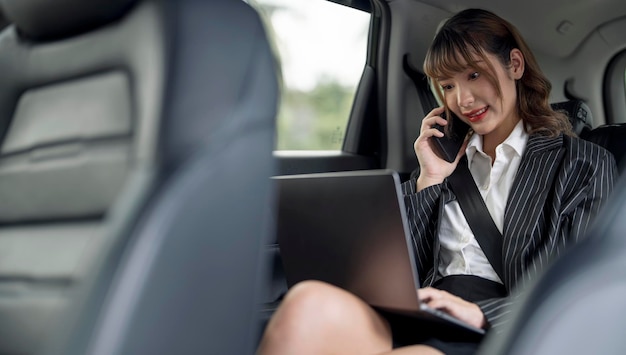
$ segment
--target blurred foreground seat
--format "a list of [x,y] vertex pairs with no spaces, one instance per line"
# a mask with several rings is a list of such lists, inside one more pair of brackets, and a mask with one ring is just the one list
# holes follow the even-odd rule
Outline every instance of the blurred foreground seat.
[[278,88],[275,62],[258,15],[244,1],[222,0],[201,1],[69,0],[0,0],[0,10],[11,23],[0,34],[0,353],[113,354],[252,354],[257,336],[258,275],[265,267],[260,251],[272,231],[271,217],[274,133]]

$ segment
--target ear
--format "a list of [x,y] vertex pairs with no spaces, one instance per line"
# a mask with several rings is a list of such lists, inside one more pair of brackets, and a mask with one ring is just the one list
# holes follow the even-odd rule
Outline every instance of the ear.
[[518,80],[523,76],[525,68],[525,62],[524,57],[522,53],[518,48],[513,48],[510,53],[511,64],[509,72],[513,79]]

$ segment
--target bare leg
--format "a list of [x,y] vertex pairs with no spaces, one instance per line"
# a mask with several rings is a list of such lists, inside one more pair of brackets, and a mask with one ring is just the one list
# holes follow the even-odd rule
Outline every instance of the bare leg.
[[443,354],[437,350],[427,346],[417,345],[392,351],[392,341],[391,332],[388,322],[359,298],[337,287],[319,281],[307,281],[299,284],[290,290],[268,325],[258,350],[259,355],[269,354],[273,355],[290,354],[396,354]]
[[361,300],[357,297],[343,290],[328,284],[316,281],[306,281],[297,285],[290,290],[268,325],[258,350],[258,354],[270,354],[274,355],[285,354],[374,354],[391,351],[392,347],[391,332],[387,321]]

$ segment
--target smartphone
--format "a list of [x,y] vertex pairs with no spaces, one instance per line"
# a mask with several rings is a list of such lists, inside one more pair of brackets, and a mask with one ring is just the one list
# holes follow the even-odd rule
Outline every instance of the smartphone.
[[[452,120],[448,125],[449,129],[446,131],[443,126],[436,124],[434,127],[444,133],[445,137],[437,137],[433,136],[432,140],[435,153],[441,158],[451,163],[455,160],[469,130],[470,126],[461,120],[451,112]],[[447,120],[447,118],[444,111],[440,116]]]

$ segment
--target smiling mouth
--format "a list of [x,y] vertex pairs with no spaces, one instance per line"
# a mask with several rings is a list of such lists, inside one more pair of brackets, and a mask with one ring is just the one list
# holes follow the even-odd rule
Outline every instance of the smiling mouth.
[[472,122],[477,122],[483,119],[486,114],[489,108],[490,107],[486,106],[478,110],[474,111],[464,115]]

